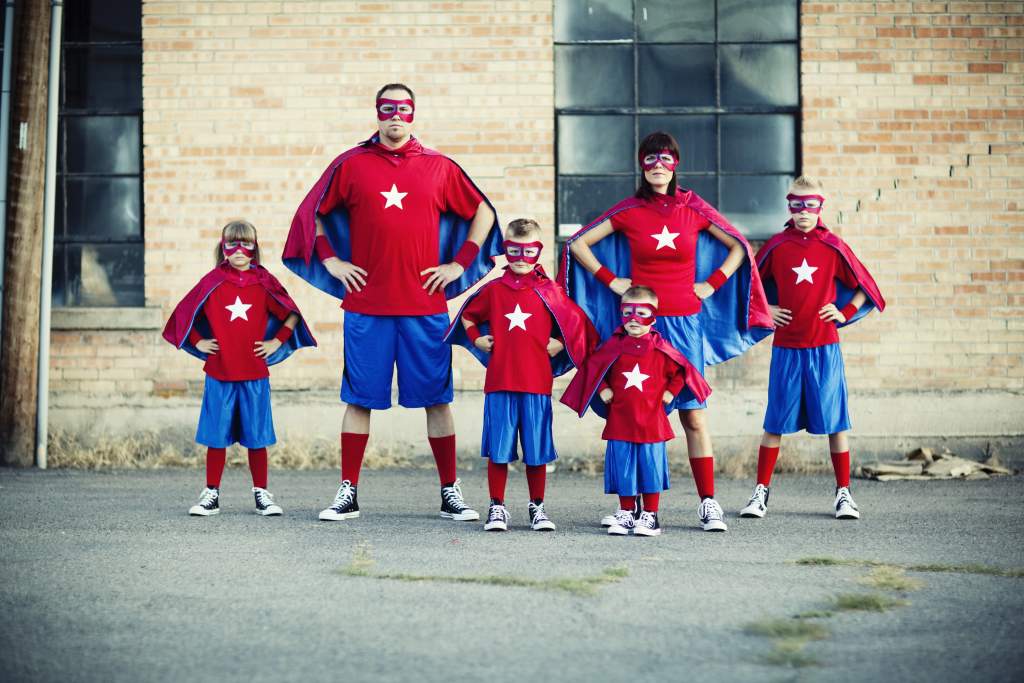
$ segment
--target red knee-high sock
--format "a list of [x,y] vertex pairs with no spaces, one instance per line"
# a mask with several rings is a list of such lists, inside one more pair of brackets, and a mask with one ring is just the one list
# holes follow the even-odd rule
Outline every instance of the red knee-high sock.
[[636,507],[636,496],[621,496],[620,494],[619,499],[620,509],[625,510],[633,511]]
[[689,462],[691,467],[698,494],[701,499],[714,496],[714,460],[712,456],[707,456],[698,458],[689,458]]
[[529,496],[532,501],[542,501],[545,495],[546,475],[546,465],[538,465],[534,466],[526,466],[526,474],[529,492]]
[[837,487],[850,487],[850,455],[848,450],[844,452],[831,452],[831,458],[835,474]]
[[353,486],[357,486],[369,434],[341,432],[341,481],[348,480]]
[[206,465],[207,488],[219,488],[226,461],[226,448],[216,448],[208,447]]
[[268,481],[268,453],[266,448],[261,448],[257,449],[248,449],[248,461],[254,487],[266,489]]
[[643,493],[642,496],[644,510],[654,513],[658,513],[660,498],[660,493]]
[[757,469],[757,483],[762,485],[768,488],[778,458],[780,447],[773,447],[759,446]]
[[456,469],[456,438],[454,434],[443,437],[427,437],[436,462],[441,486],[447,486],[453,484],[457,478]]
[[488,483],[490,498],[503,505],[508,473],[508,463],[498,463],[488,460]]

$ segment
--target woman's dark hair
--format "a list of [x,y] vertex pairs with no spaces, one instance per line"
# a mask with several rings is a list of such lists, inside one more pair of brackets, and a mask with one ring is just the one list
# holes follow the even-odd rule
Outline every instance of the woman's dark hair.
[[[678,144],[671,134],[661,131],[657,131],[646,136],[640,143],[637,156],[638,163],[642,163],[643,158],[649,154],[657,154],[662,150],[667,149],[674,153],[677,159],[681,158]],[[646,200],[653,199],[657,194],[642,172],[640,180],[640,185],[635,194],[637,198]],[[667,189],[667,195],[672,196],[676,194],[677,182],[675,171]]]

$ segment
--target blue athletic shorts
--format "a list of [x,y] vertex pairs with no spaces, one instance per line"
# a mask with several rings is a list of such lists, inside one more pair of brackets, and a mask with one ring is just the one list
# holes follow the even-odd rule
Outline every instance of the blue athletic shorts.
[[[654,327],[670,345],[684,355],[703,378],[705,369],[704,338],[703,328],[698,313],[687,316],[665,316],[657,318]],[[685,387],[669,406],[673,410],[681,409],[686,410],[706,408],[707,403],[698,401],[691,390]]]
[[649,443],[638,443],[613,440],[608,440],[606,445],[605,462],[605,493],[626,496],[633,496],[643,493],[658,493],[670,488],[669,473],[665,442]]
[[850,429],[844,363],[839,344],[835,343],[813,348],[772,347],[767,408],[764,423],[764,431],[775,434],[789,434],[804,430],[812,434],[831,434]]
[[386,409],[391,407],[391,392],[394,369],[397,364],[399,395],[398,402],[402,407],[415,408],[451,403],[454,397],[451,364],[451,346],[442,340],[449,325],[448,313],[420,316],[375,316],[346,311],[344,315],[344,368],[340,397],[343,402],[371,409]]
[[485,397],[481,450],[481,455],[496,463],[507,463],[517,460],[517,435],[522,451],[524,464],[529,466],[544,465],[557,459],[552,437],[552,408],[550,395],[502,391],[487,393]]
[[196,438],[197,442],[208,447],[225,448],[237,442],[249,449],[263,448],[274,444],[276,440],[271,409],[269,378],[244,381],[221,381],[207,375]]

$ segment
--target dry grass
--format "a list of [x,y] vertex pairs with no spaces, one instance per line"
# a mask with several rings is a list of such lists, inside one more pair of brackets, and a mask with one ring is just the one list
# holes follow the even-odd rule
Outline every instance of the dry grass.
[[767,619],[761,621],[749,623],[744,628],[745,633],[756,636],[777,639],[823,640],[829,636],[829,630],[821,623],[791,619]]
[[1024,578],[1024,568],[1016,567],[1007,568],[976,564],[900,564],[883,562],[875,560],[853,559],[822,557],[809,557],[796,560],[794,564],[808,566],[837,566],[884,567],[914,572],[959,573],[984,575],[1014,578]]
[[869,593],[856,593],[852,594],[842,594],[834,597],[834,608],[838,611],[857,611],[884,612],[892,608],[905,606],[910,604],[906,601],[892,598],[883,594]]
[[867,576],[861,577],[857,582],[877,589],[900,592],[908,592],[918,590],[925,584],[920,580],[908,577],[902,567],[886,565],[873,568]]

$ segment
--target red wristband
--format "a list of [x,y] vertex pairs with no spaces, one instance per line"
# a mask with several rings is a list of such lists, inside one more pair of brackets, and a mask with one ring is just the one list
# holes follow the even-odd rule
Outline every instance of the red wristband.
[[330,258],[337,258],[337,255],[326,236],[324,235],[317,235],[314,242],[314,250],[318,259],[322,262]]
[[728,277],[721,269],[717,269],[706,279],[706,283],[713,287],[716,291],[727,281]]
[[475,341],[482,336],[479,330],[477,325],[473,325],[465,328],[466,334],[470,341],[470,342],[475,344]]
[[849,303],[840,310],[844,317],[847,322],[851,320],[854,315],[858,312],[859,308],[852,303]]
[[603,265],[594,274],[596,279],[607,287],[610,287],[611,282],[617,277],[613,272]]
[[466,240],[455,255],[452,261],[460,265],[466,270],[469,266],[476,258],[480,251],[480,246],[470,240]]
[[281,327],[274,336],[275,339],[279,341],[283,344],[286,343],[293,333],[293,329],[290,328],[286,325],[282,325]]

